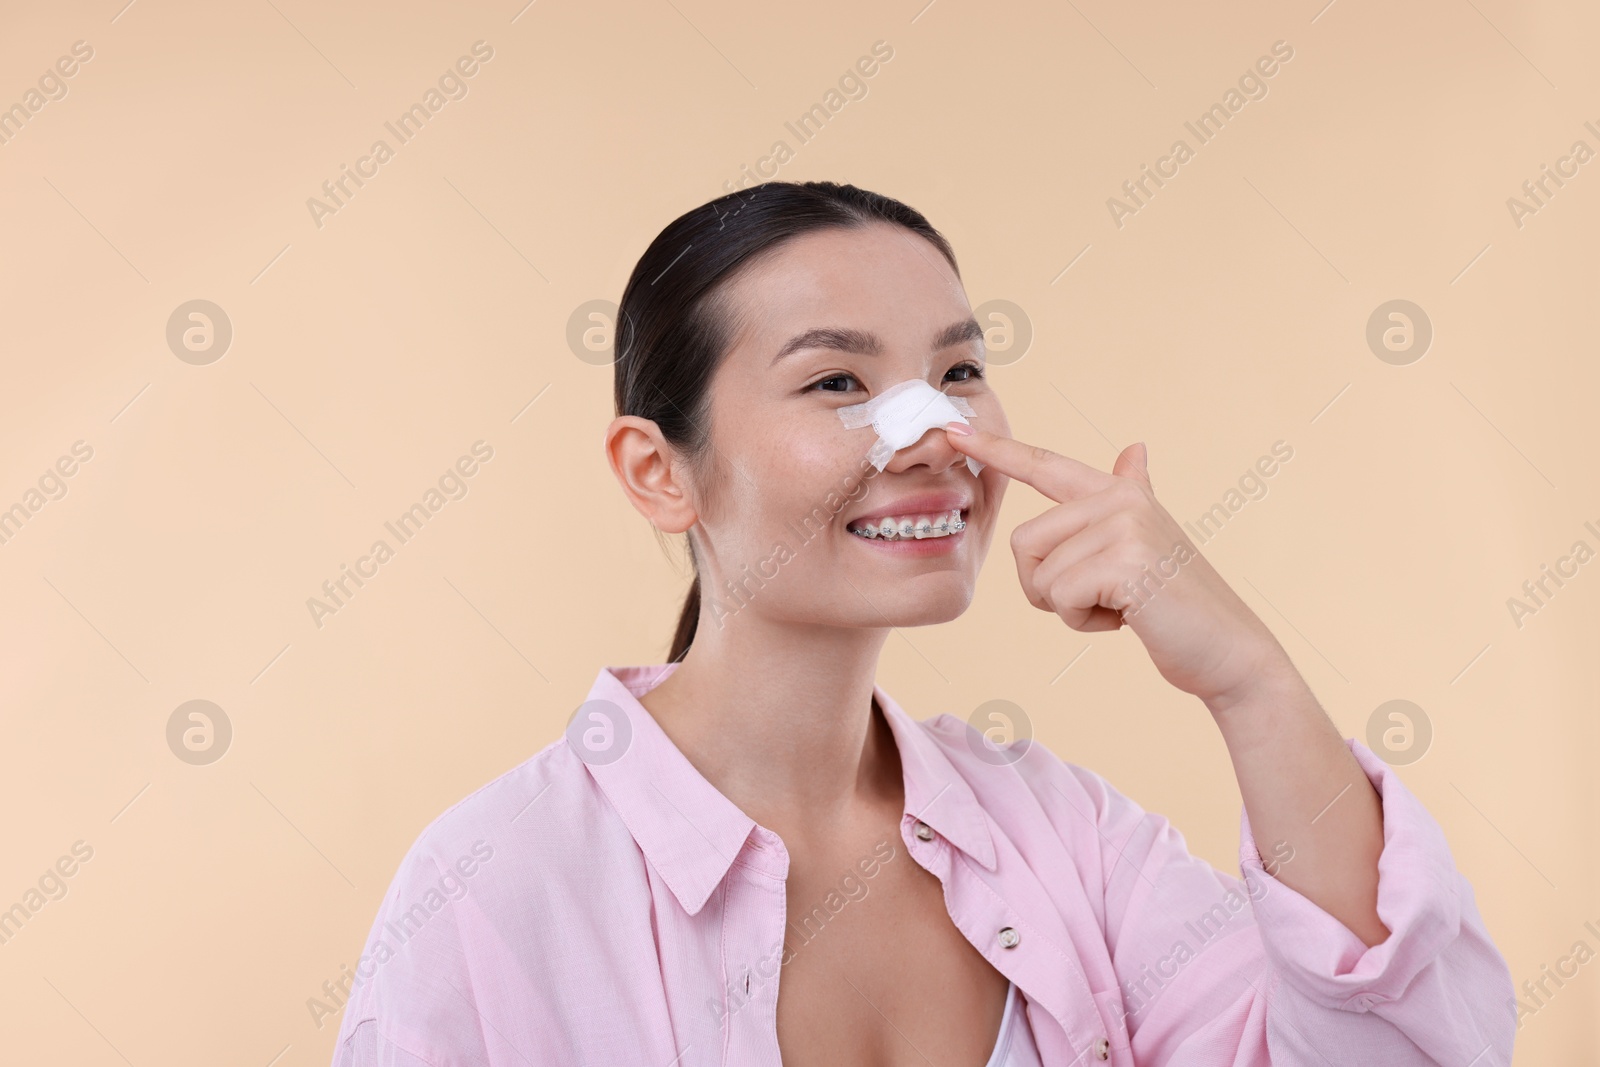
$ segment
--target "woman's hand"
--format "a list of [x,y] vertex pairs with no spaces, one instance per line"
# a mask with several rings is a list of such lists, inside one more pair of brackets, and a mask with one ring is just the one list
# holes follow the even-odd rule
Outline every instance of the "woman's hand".
[[1142,442],[1122,450],[1109,474],[1056,452],[953,422],[970,436],[946,428],[951,447],[1035,488],[1057,505],[1016,527],[1010,540],[1023,590],[1033,606],[1058,614],[1067,625],[1082,632],[1116,629],[1127,623],[1143,642],[1161,675],[1173,686],[1202,698],[1215,714],[1243,697],[1265,671],[1293,670],[1286,653],[1262,621],[1209,564],[1154,495],[1146,467],[1147,454]]
[[1269,872],[1341,922],[1371,947],[1392,933],[1377,914],[1378,858],[1384,847],[1382,804],[1374,786],[1273,635],[1194,547],[1153,494],[1141,444],[1122,450],[1109,474],[1062,455],[974,428],[968,437],[946,428],[951,447],[1030,485],[1058,504],[1018,527],[1010,538],[1022,586],[1030,602],[1083,631],[1119,628],[1125,621],[1139,636],[1164,679],[1204,700],[1224,736],[1255,840],[1285,847],[1292,860]]

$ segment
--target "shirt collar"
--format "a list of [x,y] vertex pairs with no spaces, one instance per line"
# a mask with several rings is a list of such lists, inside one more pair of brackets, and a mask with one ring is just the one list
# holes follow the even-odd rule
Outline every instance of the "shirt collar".
[[[644,854],[689,915],[696,915],[720,884],[757,823],[712,785],[686,758],[638,699],[674,672],[680,663],[601,667],[587,698],[609,720],[620,712],[620,719],[608,724],[624,747],[620,756],[609,761],[579,753],[583,761]],[[995,870],[996,860],[988,819],[973,792],[936,740],[875,683],[872,691],[891,728],[902,762],[906,815],[929,825],[950,843],[990,871]]]

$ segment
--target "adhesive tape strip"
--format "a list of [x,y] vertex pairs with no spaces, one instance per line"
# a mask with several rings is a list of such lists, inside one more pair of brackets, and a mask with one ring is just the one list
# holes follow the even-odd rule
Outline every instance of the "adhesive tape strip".
[[[841,407],[837,413],[847,430],[872,425],[879,436],[868,454],[868,460],[881,472],[894,453],[919,441],[929,430],[940,428],[950,422],[968,423],[967,416],[975,416],[970,403],[963,397],[953,396],[931,386],[924,379],[914,378],[898,383],[867,402]],[[968,455],[966,463],[974,475],[979,474],[984,465]]]

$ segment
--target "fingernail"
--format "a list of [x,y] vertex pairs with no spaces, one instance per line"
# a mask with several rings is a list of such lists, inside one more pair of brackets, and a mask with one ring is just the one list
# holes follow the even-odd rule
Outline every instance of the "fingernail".
[[958,422],[951,422],[946,424],[945,429],[950,432],[958,435],[967,436],[972,435],[972,431],[969,425]]

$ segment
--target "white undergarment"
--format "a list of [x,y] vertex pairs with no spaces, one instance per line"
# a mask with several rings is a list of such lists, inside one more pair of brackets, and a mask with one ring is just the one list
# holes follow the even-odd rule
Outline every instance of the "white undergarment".
[[1042,1067],[1040,1056],[1036,1046],[1021,994],[1014,984],[1009,984],[1005,1008],[995,1047],[985,1067]]

